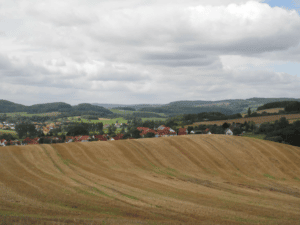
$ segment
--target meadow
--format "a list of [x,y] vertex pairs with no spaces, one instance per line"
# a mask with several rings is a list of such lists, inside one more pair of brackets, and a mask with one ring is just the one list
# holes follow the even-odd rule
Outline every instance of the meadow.
[[251,138],[221,135],[190,135],[173,137],[97,142],[26,146],[14,146],[0,148],[0,220],[4,224],[16,223],[39,224],[106,224],[242,224],[297,224],[300,220],[300,147]]
[[[5,113],[7,116],[10,117],[19,115],[20,116],[30,117],[35,116],[55,116],[60,114],[62,113],[56,112],[46,113],[30,114],[26,112],[16,112],[14,113]],[[3,113],[1,113],[0,114],[5,114]]]

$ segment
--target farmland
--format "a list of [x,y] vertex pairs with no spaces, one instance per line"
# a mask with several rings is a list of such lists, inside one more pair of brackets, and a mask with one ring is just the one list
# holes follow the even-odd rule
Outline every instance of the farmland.
[[[55,116],[56,116],[62,113],[57,112],[45,113],[30,114],[26,112],[16,112],[14,113],[7,113],[5,114],[9,117],[16,116],[23,116],[27,117],[38,116],[50,116],[48,117]],[[0,113],[3,114],[5,113]]]
[[57,221],[56,224],[199,224],[297,224],[300,220],[300,148],[288,145],[256,139],[221,135],[190,135],[188,136],[168,137],[156,139],[123,140],[119,141],[27,146],[13,146],[0,148],[0,220],[8,223],[12,221],[32,223]]
[[[267,109],[254,111],[259,114],[260,114],[264,112],[271,113],[277,113],[281,110],[284,110],[284,108],[274,108],[270,109]],[[243,116],[247,115],[247,113],[243,113],[242,116],[245,117]]]
[[[288,120],[290,120],[295,121],[300,119],[300,114],[289,114],[285,115],[277,115],[267,116],[255,117],[243,118],[227,120],[211,121],[197,122],[192,124],[192,126],[196,126],[204,124],[211,125],[215,125],[213,124],[220,125],[221,125],[225,123],[242,123],[246,122],[253,121],[256,123],[254,124],[259,124],[267,122],[273,122],[280,119],[280,118],[284,117]],[[186,128],[188,126],[187,124]]]
[[122,117],[110,119],[105,118],[101,118],[97,120],[89,120],[82,118],[79,117],[81,116],[77,116],[75,117],[68,117],[68,120],[73,122],[77,122],[92,123],[98,123],[102,122],[104,124],[115,124],[118,120],[118,123],[128,123],[126,122],[128,121],[123,118]]

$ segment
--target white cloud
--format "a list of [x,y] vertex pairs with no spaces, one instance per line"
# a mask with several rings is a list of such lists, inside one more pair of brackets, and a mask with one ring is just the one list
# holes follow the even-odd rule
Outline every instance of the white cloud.
[[[29,104],[52,101],[63,101],[75,104],[80,102],[125,103],[165,103],[182,99],[194,100],[199,99],[210,100],[259,96],[266,97],[298,97],[299,77],[291,76],[287,73],[274,71],[273,65],[299,61],[300,49],[300,18],[296,11],[270,7],[261,1],[234,0],[170,1],[150,0],[144,3],[136,0],[90,1],[69,0],[63,1],[53,0],[50,4],[43,1],[32,0],[24,1],[0,1],[0,40],[3,45],[0,50],[0,76],[3,86],[8,87],[0,92],[9,100],[22,100],[24,104]],[[29,97],[20,96],[14,88],[22,91]],[[30,90],[34,90],[34,95]]]

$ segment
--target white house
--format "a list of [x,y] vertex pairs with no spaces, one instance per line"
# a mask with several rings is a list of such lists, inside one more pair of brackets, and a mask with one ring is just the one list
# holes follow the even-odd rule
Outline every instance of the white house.
[[6,141],[7,140],[4,139],[0,140],[0,146],[4,146],[2,147],[6,146]]
[[175,131],[171,128],[170,127],[169,131],[174,133]]
[[233,135],[233,131],[232,133],[231,128],[230,130],[229,128],[225,130],[225,134],[228,135]]

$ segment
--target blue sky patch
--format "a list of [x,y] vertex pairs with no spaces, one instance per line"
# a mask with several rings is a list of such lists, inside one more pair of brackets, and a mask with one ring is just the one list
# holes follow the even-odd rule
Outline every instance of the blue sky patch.
[[276,6],[289,9],[295,9],[299,11],[300,9],[300,0],[265,0],[264,3],[266,3],[270,5],[272,7],[276,7]]

